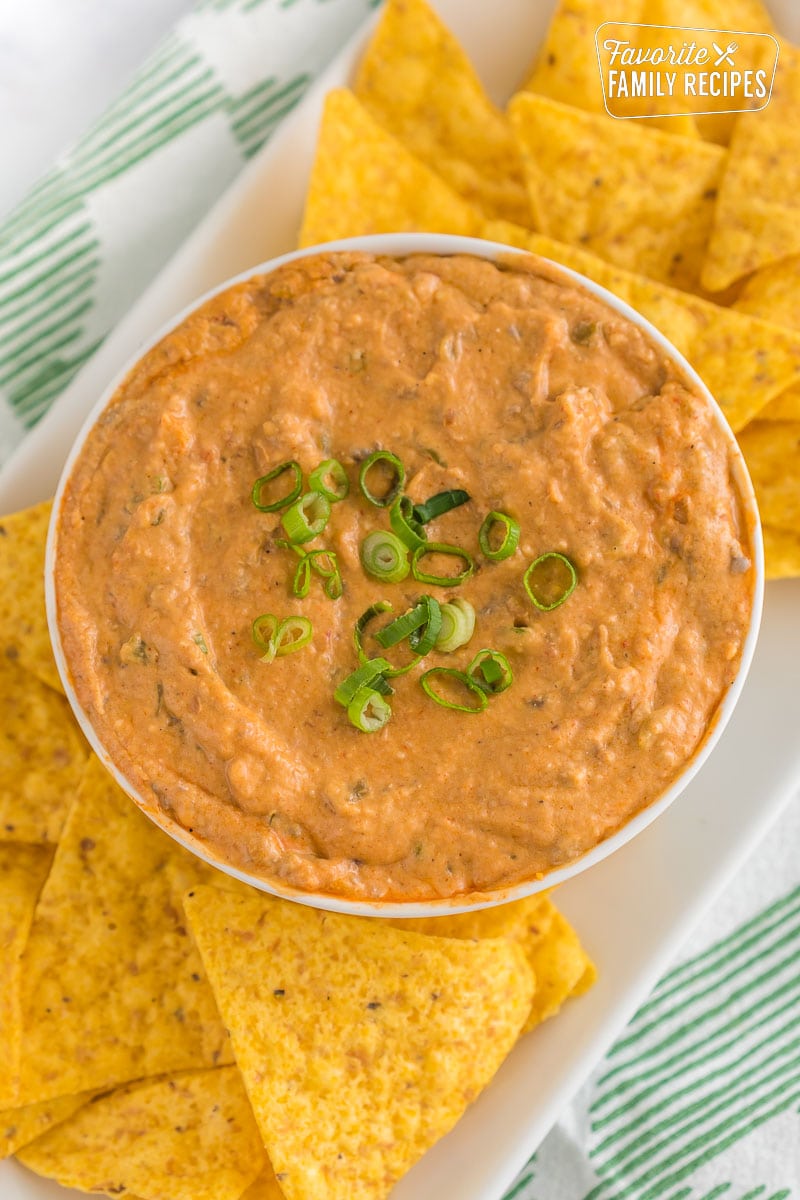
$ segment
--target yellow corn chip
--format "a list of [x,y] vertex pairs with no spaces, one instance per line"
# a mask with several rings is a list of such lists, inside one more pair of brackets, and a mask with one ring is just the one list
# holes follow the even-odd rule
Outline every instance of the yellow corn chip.
[[800,387],[794,387],[787,390],[768,403],[758,414],[759,421],[789,421],[800,422]]
[[82,1107],[76,1114],[22,1149],[17,1157],[36,1173],[84,1191],[116,1194],[133,1192],[147,1200],[237,1200],[263,1168],[265,1156],[238,1069],[226,1067],[135,1083],[105,1095]]
[[535,991],[525,1030],[529,1030],[546,1018],[555,1014],[569,996],[588,989],[597,975],[574,930],[558,911],[546,893],[492,908],[462,914],[428,918],[392,920],[393,925],[410,931],[443,937],[470,938],[505,937],[521,946],[534,973]]
[[51,863],[52,852],[48,847],[0,842],[0,1045],[2,1052],[0,1059],[0,1108],[5,1109],[15,1104],[17,1075],[19,1067],[21,1037],[20,986],[20,958],[26,944],[37,900]]
[[800,331],[800,256],[794,256],[762,268],[747,279],[734,305],[737,310]]
[[12,662],[0,658],[0,832],[0,840],[56,843],[75,789],[83,772],[88,751],[66,699]]
[[778,529],[763,524],[762,529],[764,541],[766,569],[766,578],[775,579],[793,577],[800,577],[800,533],[784,529]]
[[87,1103],[94,1093],[87,1092],[82,1094],[64,1096],[23,1108],[11,1109],[0,1112],[0,1159],[7,1157],[71,1116],[80,1108]]
[[485,238],[524,248],[578,271],[608,289],[646,317],[684,354],[707,384],[734,430],[742,429],[769,402],[800,379],[800,337],[790,331],[655,282],[644,277],[611,266],[583,250],[526,231],[504,222],[491,222],[484,227]]
[[[640,22],[644,19],[655,23],[649,13],[645,16],[645,0],[618,0],[611,9],[605,0],[560,0],[553,17],[532,73],[524,85],[524,89],[591,112],[606,115],[596,49],[595,32],[602,23],[612,19],[618,22]],[[642,123],[669,133],[692,137],[698,136],[694,120],[688,112],[674,117],[654,117]],[[630,101],[630,114],[642,115],[664,111],[664,101],[656,98]]]
[[696,290],[709,231],[725,152],[701,140],[681,140],[633,122],[618,122],[523,91],[512,100],[508,111],[521,144],[536,227],[543,233],[581,247],[618,266],[683,289]]
[[47,501],[29,509],[0,518],[0,655],[17,662],[51,687],[63,691],[53,656],[47,625],[44,594],[44,569],[45,547],[51,504]]
[[198,955],[184,925],[180,899],[187,886],[215,877],[215,872],[164,835],[125,796],[97,760],[91,757],[56,851],[52,868],[39,902],[22,963],[23,1056],[18,1104],[29,1104],[68,1093],[101,1088],[163,1072],[212,1066],[231,1060],[230,1048]]
[[375,121],[350,92],[338,89],[327,95],[299,243],[304,246],[346,237],[374,233],[420,231],[477,235],[483,220],[477,211]]
[[776,528],[800,532],[800,422],[782,421],[755,421],[740,432],[738,438],[755,490],[762,522]]
[[800,126],[796,117],[800,107],[800,50],[782,41],[771,100],[763,111],[749,114],[736,124],[720,188],[711,237],[702,273],[702,285],[711,291],[721,290],[740,278],[768,265],[800,253]]
[[278,1182],[271,1164],[268,1162],[260,1175],[242,1196],[240,1200],[285,1200],[285,1195]]
[[457,41],[424,0],[389,0],[357,74],[355,94],[375,119],[456,190],[489,217],[505,218],[524,225],[530,224],[530,210],[519,151],[507,118],[490,102],[473,67]]
[[376,920],[347,917],[257,895],[237,895],[203,887],[185,898],[186,911],[231,1036],[237,1059],[275,1174],[288,1200],[379,1200],[414,1162],[453,1125],[494,1074],[513,1045],[529,1011],[534,984],[521,949],[502,938],[478,942],[413,935]]

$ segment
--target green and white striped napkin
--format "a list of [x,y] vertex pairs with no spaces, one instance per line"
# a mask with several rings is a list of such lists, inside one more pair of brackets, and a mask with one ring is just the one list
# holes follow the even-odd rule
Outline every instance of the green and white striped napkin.
[[[180,23],[101,119],[0,225],[0,463],[4,460],[90,356],[199,219],[304,93],[307,86],[374,6],[375,0],[204,0]],[[685,958],[666,975],[505,1197],[513,1200],[800,1200],[800,890],[797,886],[796,848],[800,842],[800,810],[795,807],[688,947]]]

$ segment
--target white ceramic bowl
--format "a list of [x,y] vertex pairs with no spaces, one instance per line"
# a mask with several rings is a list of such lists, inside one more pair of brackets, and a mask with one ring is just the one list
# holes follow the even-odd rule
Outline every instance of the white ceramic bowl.
[[[62,647],[57,620],[54,565],[58,550],[58,519],[65,486],[90,431],[135,363],[193,311],[213,296],[256,275],[268,274],[289,261],[318,253],[323,247],[317,246],[294,251],[251,268],[201,296],[158,331],[124,367],[91,408],[66,460],[55,496],[47,546],[45,574],[47,615],[57,666],[70,703],[87,741],[120,786],[162,830],[191,852],[227,874],[268,893],[319,908],[356,915],[390,917],[422,917],[457,913],[513,901],[555,886],[608,857],[653,822],[679,796],[712,753],[738,701],[752,661],[762,613],[764,582],[763,542],[755,496],[738,444],[720,408],[699,376],[669,341],[638,312],[590,279],[559,264],[552,264],[563,274],[641,328],[679,368],[698,393],[707,399],[731,448],[735,477],[752,531],[755,578],[751,619],[736,678],[729,688],[700,747],[671,786],[661,796],[629,820],[621,829],[568,865],[512,887],[470,895],[408,903],[356,900],[295,890],[252,876],[213,857],[201,842],[176,827],[162,814],[152,813],[137,790],[120,771],[101,742],[74,689]],[[398,256],[420,253],[447,255],[466,253],[491,260],[523,251],[497,243],[447,234],[377,234],[325,244],[324,250],[354,250]]]

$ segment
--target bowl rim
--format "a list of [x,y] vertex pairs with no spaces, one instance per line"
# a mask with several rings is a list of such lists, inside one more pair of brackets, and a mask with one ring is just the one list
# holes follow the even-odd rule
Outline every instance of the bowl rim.
[[[717,745],[739,699],[751,666],[762,618],[765,574],[762,531],[754,490],[740,448],[722,410],[705,383],[681,353],[649,320],[600,284],[577,271],[531,251],[473,237],[428,233],[390,233],[348,238],[294,250],[255,265],[209,289],[170,318],[130,356],[90,408],[70,448],[54,496],[45,552],[45,597],[48,626],[57,668],[70,705],[88,744],[124,792],[153,823],[185,849],[222,872],[265,893],[327,911],[384,918],[444,916],[473,911],[527,898],[576,876],[620,849],[656,820],[694,779]],[[357,899],[290,888],[277,881],[261,879],[215,857],[203,843],[147,804],[139,791],[122,773],[98,736],[75,691],[61,641],[58,619],[55,573],[61,507],[73,467],[91,430],[129,373],[140,359],[209,299],[255,276],[266,275],[295,260],[336,251],[357,251],[401,257],[419,253],[445,256],[468,254],[491,261],[520,255],[540,260],[638,326],[679,369],[697,392],[708,402],[732,452],[733,474],[748,524],[753,549],[755,574],[750,621],[736,676],[724,694],[701,743],[669,788],[625,823],[621,828],[568,864],[512,886],[428,900],[396,901]]]

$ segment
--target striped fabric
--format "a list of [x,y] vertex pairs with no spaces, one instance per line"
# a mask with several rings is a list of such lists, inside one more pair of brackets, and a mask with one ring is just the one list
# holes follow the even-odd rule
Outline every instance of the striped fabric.
[[[0,463],[61,392],[193,226],[306,91],[309,84],[366,16],[377,0],[205,0],[175,28],[104,115],[0,225]],[[170,195],[165,218],[164,195]]]

